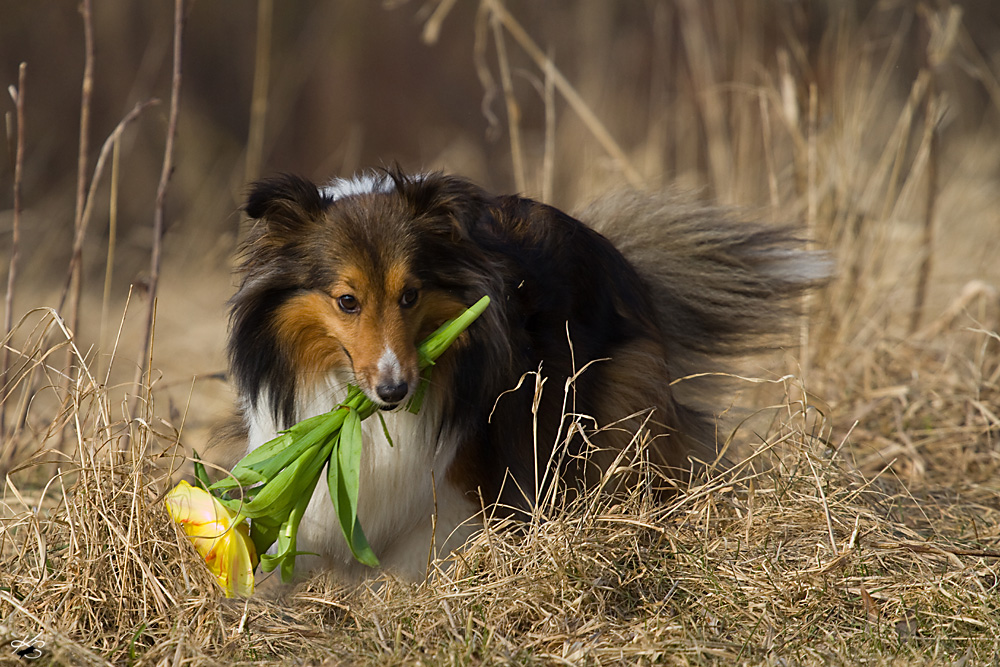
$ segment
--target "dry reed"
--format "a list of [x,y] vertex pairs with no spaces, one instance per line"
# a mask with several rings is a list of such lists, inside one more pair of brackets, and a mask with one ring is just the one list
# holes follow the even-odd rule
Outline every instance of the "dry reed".
[[[17,268],[20,251],[23,169],[25,133],[26,62],[19,65],[17,87],[11,89],[16,109],[16,135],[13,162],[13,213],[11,243],[5,299],[4,322],[4,340],[9,337],[13,328],[15,286],[17,281]],[[8,391],[10,360],[9,350],[5,345],[2,356],[2,376],[0,376],[0,436],[6,432],[6,398]]]

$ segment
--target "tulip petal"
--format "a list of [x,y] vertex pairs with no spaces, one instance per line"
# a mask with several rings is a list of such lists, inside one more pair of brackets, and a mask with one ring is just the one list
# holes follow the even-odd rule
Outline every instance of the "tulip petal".
[[253,593],[253,574],[257,561],[256,550],[245,521],[236,524],[236,514],[228,509],[216,498],[205,490],[182,481],[165,497],[165,504],[169,514],[183,529],[228,597],[235,595],[247,596]]

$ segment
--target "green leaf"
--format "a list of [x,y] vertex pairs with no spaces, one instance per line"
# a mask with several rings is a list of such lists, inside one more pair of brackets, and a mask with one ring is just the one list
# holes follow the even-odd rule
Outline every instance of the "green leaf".
[[418,414],[422,406],[430,380],[433,367],[429,366],[422,370],[421,377],[416,390],[411,398],[408,402],[406,408],[411,414]]
[[[360,463],[363,435],[360,418],[356,410],[351,410],[346,418],[341,432],[337,454],[340,466],[340,475],[345,487],[352,520],[357,514],[357,505],[360,482]],[[353,524],[353,520],[349,523]]]
[[377,412],[380,423],[382,427],[385,438],[390,447],[394,447],[394,444],[390,434],[385,420],[383,415],[381,411]]
[[282,521],[269,516],[261,516],[250,521],[250,535],[256,550],[261,559],[261,563],[263,563],[266,552],[275,542],[278,538],[282,524]]
[[299,498],[301,491],[308,479],[303,480],[302,472],[309,469],[322,448],[315,443],[305,451],[289,465],[283,469],[271,480],[254,490],[254,495],[251,501],[231,500],[222,500],[229,508],[239,512],[242,517],[257,518],[261,516],[269,516],[282,517],[289,512]]
[[421,360],[421,365],[431,365],[488,307],[490,299],[487,295],[482,298],[453,320],[446,322],[433,333],[420,345],[418,350]]
[[192,449],[195,480],[199,487],[207,491],[211,483],[206,470],[197,451]]
[[310,447],[322,441],[342,424],[343,416],[340,410],[334,410],[302,421],[248,454],[232,471],[232,477],[227,477],[213,485],[214,489],[232,488],[236,485],[245,485],[269,481],[299,457]]
[[379,561],[373,550],[368,542],[359,520],[356,516],[352,533],[351,551],[354,558],[359,562],[373,568],[379,567]]
[[339,455],[339,437],[338,443],[330,457],[327,468],[327,481],[329,494],[346,542],[350,547],[351,541],[350,532],[354,522],[350,512],[350,504],[340,470]]
[[[284,461],[285,466],[305,449],[305,445],[293,449],[294,439],[292,435],[286,432],[269,441],[262,446],[252,451],[235,466],[230,474],[211,485],[210,490],[214,492],[223,492],[241,486],[248,486],[268,481],[269,477],[275,474],[280,470],[282,461],[276,457],[283,456],[288,460]],[[270,461],[274,461],[275,471],[269,476],[263,474],[256,469],[264,466]]]
[[330,456],[327,472],[327,480],[332,501],[346,542],[356,560],[372,567],[378,567],[378,560],[369,544],[357,517],[357,508],[360,480],[360,468],[361,448],[363,444],[360,414],[351,410],[343,425],[338,442]]
[[135,633],[133,635],[130,642],[128,651],[129,655],[129,659],[128,664],[131,665],[136,661],[137,657],[135,647],[138,640],[147,627],[147,623],[143,622],[139,626]]
[[282,581],[289,583],[293,580],[295,557],[308,552],[297,551],[297,530],[302,517],[310,502],[319,477],[317,469],[310,482],[302,491],[288,516],[278,529],[276,539],[278,546],[275,554],[264,554],[261,558],[262,570],[268,572],[280,566]]
[[263,572],[270,572],[281,566],[281,574],[283,583],[291,583],[293,574],[286,574],[286,568],[292,568],[289,572],[293,571],[295,557],[301,555],[319,555],[314,552],[291,550],[287,550],[277,554],[265,554],[260,557],[260,567]]

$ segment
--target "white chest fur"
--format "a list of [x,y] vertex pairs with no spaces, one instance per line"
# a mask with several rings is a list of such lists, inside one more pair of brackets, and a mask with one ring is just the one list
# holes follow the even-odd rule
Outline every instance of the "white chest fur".
[[[477,527],[471,518],[479,508],[479,503],[446,481],[446,473],[455,455],[457,442],[441,425],[439,403],[430,391],[418,416],[402,410],[382,414],[392,441],[390,446],[378,417],[363,421],[364,440],[359,491],[358,516],[367,538],[384,568],[406,578],[421,579],[425,576],[429,556],[443,556],[466,540]],[[347,578],[362,578],[370,569],[354,560],[346,544],[330,499],[324,475],[318,484],[299,528],[297,550],[317,553],[314,557],[298,556],[295,569],[300,572],[328,566]],[[248,453],[275,436],[277,431],[268,403],[263,401],[255,408],[244,411],[249,429]],[[299,400],[298,420],[328,411],[339,399],[333,390],[320,390]]]

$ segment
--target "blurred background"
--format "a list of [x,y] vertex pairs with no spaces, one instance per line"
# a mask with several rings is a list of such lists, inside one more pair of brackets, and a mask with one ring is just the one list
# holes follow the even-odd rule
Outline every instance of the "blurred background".
[[[152,360],[159,415],[197,445],[231,400],[225,380],[226,301],[235,286],[230,273],[242,221],[239,209],[248,182],[261,175],[291,171],[318,181],[396,162],[409,169],[439,169],[460,173],[497,192],[523,192],[573,211],[609,189],[677,187],[710,201],[754,207],[765,217],[801,224],[804,234],[837,255],[838,280],[821,299],[798,366],[810,366],[829,401],[872,387],[872,358],[882,341],[935,332],[951,308],[990,316],[1000,278],[1000,81],[1000,4],[987,0],[965,2],[890,0],[487,0],[305,1],[192,0],[185,2],[179,120],[164,213],[163,253]],[[122,132],[116,177],[109,158],[93,190],[90,222],[83,245],[75,344],[98,369],[115,360],[108,384],[127,397],[142,354],[156,199],[168,128],[174,31],[174,4],[162,1],[92,0],[93,80],[84,176],[89,191],[102,144],[135,105],[157,98]],[[26,64],[19,264],[13,296],[14,349],[24,353],[34,325],[17,321],[32,309],[61,303],[73,248],[86,43],[81,2],[0,0],[0,83],[17,87],[19,63]],[[14,97],[3,95],[0,112],[7,114],[7,149],[0,163],[0,269],[5,271],[12,251],[15,120]],[[29,439],[45,436],[26,411]]]

